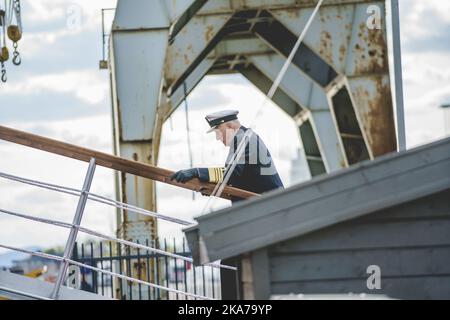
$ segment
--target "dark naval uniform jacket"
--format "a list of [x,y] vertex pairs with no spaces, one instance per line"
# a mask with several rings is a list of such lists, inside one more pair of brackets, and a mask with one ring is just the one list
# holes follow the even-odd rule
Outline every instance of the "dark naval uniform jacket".
[[[225,164],[225,168],[232,162],[232,158],[238,147],[241,141],[245,138],[247,143],[245,150],[241,157],[238,161],[232,173],[227,185],[259,194],[283,187],[283,184],[280,178],[270,153],[262,140],[256,133],[242,125],[235,135]],[[218,183],[222,182],[226,174],[224,166],[219,168],[199,168],[199,179],[204,182],[209,182]],[[233,197],[232,203],[243,199]]]

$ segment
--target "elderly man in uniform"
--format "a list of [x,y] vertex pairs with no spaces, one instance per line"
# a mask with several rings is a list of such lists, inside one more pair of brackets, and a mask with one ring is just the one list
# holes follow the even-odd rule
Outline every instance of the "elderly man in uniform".
[[[238,161],[231,175],[227,185],[253,192],[259,194],[279,188],[284,187],[269,152],[262,140],[256,133],[252,132],[251,136],[247,133],[247,141],[245,151],[242,156]],[[205,117],[211,128],[208,132],[214,131],[216,135],[216,139],[221,141],[225,146],[229,146],[230,150],[225,164],[228,166],[231,162],[233,156],[246,133],[249,129],[241,125],[237,117],[239,112],[234,110],[226,110],[211,114]],[[171,179],[184,183],[192,179],[197,178],[203,182],[221,183],[225,175],[225,167],[217,168],[195,168],[178,171],[171,176]],[[233,203],[242,199],[232,198]]]
[[[230,150],[225,164],[226,168],[231,163],[239,145],[244,137],[246,140],[246,146],[231,175],[227,185],[253,192],[259,194],[283,187],[282,182],[276,169],[269,151],[259,136],[255,133],[249,134],[248,130],[252,130],[241,125],[237,117],[239,112],[234,110],[226,110],[207,115],[205,118],[211,128],[207,132],[215,131],[216,139],[221,141],[225,146],[229,146]],[[217,168],[195,168],[178,171],[171,176],[171,179],[183,183],[195,178],[203,182],[221,183],[226,175],[225,167]],[[222,299],[237,299],[241,290],[236,284],[236,274],[229,270],[221,269],[222,295]],[[239,267],[239,263],[238,259],[231,258],[221,262],[225,264]],[[233,203],[242,200],[238,198],[232,198]]]

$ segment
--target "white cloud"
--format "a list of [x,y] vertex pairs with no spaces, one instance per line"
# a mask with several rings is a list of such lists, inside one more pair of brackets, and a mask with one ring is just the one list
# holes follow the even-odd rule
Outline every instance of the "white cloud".
[[75,14],[80,13],[81,17],[82,27],[86,30],[96,25],[101,19],[100,9],[105,8],[115,8],[117,0],[98,0],[94,1],[84,0],[73,0],[69,1],[65,0],[41,0],[37,1],[31,0],[27,0],[22,5],[23,19],[34,23],[35,22],[46,23],[53,20],[63,19],[66,20],[70,19]]
[[438,22],[450,24],[450,1],[434,0],[426,0],[428,1],[417,0],[413,1],[409,0],[402,0],[400,3],[401,23],[402,35],[405,40],[411,40],[416,38],[434,35],[441,31],[436,29]]
[[45,31],[41,32],[24,32],[22,40],[20,42],[20,50],[28,56],[36,54],[43,54],[47,51],[52,49],[52,45],[59,41],[63,39],[66,40],[67,38],[75,36],[79,34],[79,30],[65,29],[61,29],[54,32],[49,32]]
[[[117,0],[99,0],[95,1],[81,0],[74,0],[70,1],[62,0],[38,0],[40,1],[26,0],[22,5],[22,18],[24,29],[24,33],[23,38],[20,42],[21,49],[28,55],[37,54],[42,54],[51,49],[53,44],[63,41],[69,41],[83,35],[95,33],[99,35],[99,42],[102,22],[101,11],[102,8],[114,8]],[[105,28],[113,17],[110,11],[106,11]],[[81,49],[81,52],[86,49]]]
[[408,108],[413,109],[425,110],[428,108],[433,108],[438,107],[440,103],[443,103],[445,98],[450,99],[450,69],[441,67],[450,63],[450,52],[446,53],[438,52],[427,52],[423,53],[406,53],[404,56],[404,67],[403,72],[406,85],[405,96],[408,103]]
[[[87,163],[74,160],[26,147],[5,142],[1,146],[0,171],[37,180],[79,189],[82,187],[87,168]],[[39,188],[25,185],[0,178],[0,208],[21,212],[36,216],[71,222],[77,205],[77,198],[69,195],[64,195]],[[97,150],[112,153],[110,119],[108,115],[71,120],[46,122],[39,125],[35,123],[11,123],[10,126],[24,131],[33,132],[66,142],[80,145]],[[2,227],[0,234],[0,243],[7,243],[18,246],[37,245],[45,247],[60,245],[66,241],[67,237],[65,230],[15,218],[10,217],[0,214],[0,223]],[[108,206],[89,203],[86,208],[86,213],[83,219],[83,226],[108,234],[113,234],[113,226],[115,219],[115,209]],[[113,171],[102,167],[97,167],[92,187],[92,192],[112,198],[114,197],[114,180]]]
[[443,111],[439,107],[444,104],[450,102],[450,69],[441,67],[450,64],[450,52],[421,52],[417,53],[405,51],[403,66],[405,107],[407,140],[408,147],[412,147],[434,141],[446,135],[444,126]]
[[104,79],[103,75],[97,70],[76,70],[60,73],[47,74],[39,75],[35,75],[20,82],[13,82],[8,84],[3,90],[3,94],[7,94],[26,95],[46,91],[60,93],[72,94],[84,102],[94,105],[103,101],[107,96],[109,85]]

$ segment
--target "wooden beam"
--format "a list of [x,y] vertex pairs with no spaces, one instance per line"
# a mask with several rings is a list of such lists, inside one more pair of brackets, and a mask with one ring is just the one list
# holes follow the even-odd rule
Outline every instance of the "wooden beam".
[[[169,178],[173,171],[131,160],[124,159],[120,157],[70,144],[41,136],[1,126],[0,127],[0,139],[56,154],[66,157],[82,161],[89,162],[91,158],[95,158],[97,165],[157,181],[210,195],[216,184],[200,182],[197,178],[184,184],[169,180]],[[232,196],[244,199],[255,196],[258,194],[236,188],[230,187],[225,187],[221,197],[228,200]]]

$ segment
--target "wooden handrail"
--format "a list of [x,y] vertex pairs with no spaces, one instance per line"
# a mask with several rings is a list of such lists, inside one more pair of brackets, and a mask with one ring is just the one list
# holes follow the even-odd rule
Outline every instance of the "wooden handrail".
[[[196,178],[184,184],[173,181],[169,178],[173,171],[131,160],[124,159],[120,157],[74,145],[56,140],[2,126],[0,126],[0,139],[63,156],[82,161],[89,162],[91,158],[95,158],[97,165],[142,177],[165,183],[210,195],[214,189],[215,185],[211,183],[203,183]],[[232,196],[244,199],[256,196],[257,194],[229,186],[225,187],[221,197],[225,199],[231,199]]]

